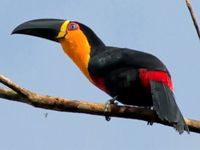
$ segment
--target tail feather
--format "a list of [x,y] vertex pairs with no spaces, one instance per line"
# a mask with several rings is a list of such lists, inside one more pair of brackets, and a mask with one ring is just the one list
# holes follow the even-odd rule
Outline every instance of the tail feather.
[[189,134],[189,129],[176,103],[173,92],[170,89],[167,85],[162,83],[162,82],[150,80],[151,94],[152,92],[153,107],[156,112],[161,120],[165,120],[172,124],[173,124],[174,128],[181,134],[184,130],[188,132]]

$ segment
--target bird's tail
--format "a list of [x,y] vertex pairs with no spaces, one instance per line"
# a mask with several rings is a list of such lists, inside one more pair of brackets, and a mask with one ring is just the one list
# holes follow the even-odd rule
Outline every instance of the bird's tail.
[[153,107],[156,112],[161,120],[165,120],[174,125],[174,127],[180,134],[183,133],[184,130],[188,132],[189,134],[189,129],[176,103],[173,92],[170,89],[167,85],[162,83],[162,82],[150,80],[150,85],[152,96],[153,103]]

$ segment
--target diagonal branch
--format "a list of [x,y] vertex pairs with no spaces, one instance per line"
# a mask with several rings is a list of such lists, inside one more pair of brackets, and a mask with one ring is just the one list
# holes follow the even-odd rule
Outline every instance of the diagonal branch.
[[197,36],[198,35],[200,41],[200,29],[199,29],[197,21],[193,10],[191,5],[190,0],[186,0],[186,4],[188,8],[193,21],[195,28],[197,32]]
[[30,91],[26,90],[13,82],[9,79],[5,77],[2,75],[0,75],[0,83],[4,84],[5,85],[13,90],[22,96],[27,97],[31,96],[29,95],[30,93]]
[[[0,86],[0,98],[3,98],[8,100],[26,103],[36,107],[53,110],[59,111],[70,112],[79,113],[83,113],[92,115],[96,115],[105,116],[104,112],[105,104],[100,103],[88,102],[73,100],[66,99],[58,97],[54,97],[42,95],[37,94],[27,90],[14,83],[9,79],[1,75],[0,76],[0,82],[13,89],[1,88]],[[155,112],[155,111],[148,109],[132,107],[129,107],[112,105],[111,106],[108,111],[112,117],[117,117],[131,119],[136,119],[146,121],[152,121],[152,119],[155,123],[164,124],[162,125],[173,126],[168,123],[168,122],[160,120]],[[185,120],[191,132],[193,132],[200,133],[200,122],[198,121],[193,120],[185,118]],[[29,96],[24,96],[21,92],[21,89],[27,95]]]

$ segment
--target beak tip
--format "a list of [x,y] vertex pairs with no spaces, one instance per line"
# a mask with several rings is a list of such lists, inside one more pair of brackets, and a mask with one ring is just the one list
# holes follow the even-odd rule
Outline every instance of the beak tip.
[[11,35],[15,34],[16,33],[14,29],[11,33]]
[[16,27],[11,33],[11,35],[16,33]]
[[14,29],[11,33],[11,35],[14,34],[21,34],[19,33],[23,34],[23,27],[22,29],[23,25],[22,23],[21,25],[20,25],[15,28]]

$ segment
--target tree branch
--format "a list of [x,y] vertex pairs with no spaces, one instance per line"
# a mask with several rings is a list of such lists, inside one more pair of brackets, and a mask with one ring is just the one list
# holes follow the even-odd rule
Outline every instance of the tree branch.
[[198,26],[198,23],[197,23],[195,15],[190,2],[189,0],[186,0],[186,4],[188,8],[193,21],[195,28],[197,32],[197,34],[199,38],[200,41],[200,30]]
[[[0,83],[2,83],[7,86],[11,88],[12,89],[2,88],[0,86],[0,98],[3,98],[8,100],[26,103],[35,107],[59,111],[81,113],[104,116],[105,114],[104,115],[105,104],[100,103],[88,102],[73,100],[66,99],[59,97],[54,97],[36,94],[36,93],[29,91],[21,87],[13,82],[9,79],[1,75],[0,76]],[[117,117],[131,119],[136,119],[146,121],[153,121],[153,122],[169,126],[173,126],[168,123],[168,122],[160,120],[155,112],[155,111],[149,109],[132,107],[118,106],[112,104],[109,109],[108,112],[113,117]],[[193,120],[185,118],[185,120],[191,132],[193,132],[200,133],[200,122],[198,121]]]

